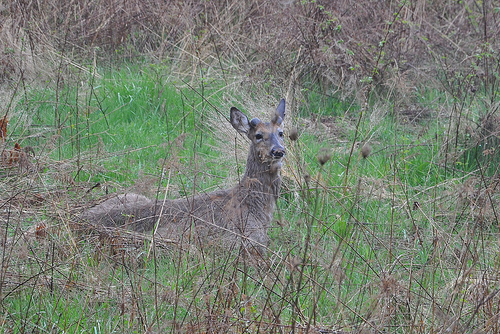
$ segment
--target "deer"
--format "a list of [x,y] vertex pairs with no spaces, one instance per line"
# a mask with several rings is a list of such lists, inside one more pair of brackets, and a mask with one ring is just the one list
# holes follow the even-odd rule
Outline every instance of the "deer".
[[281,185],[280,173],[285,155],[283,128],[283,121],[285,117],[285,98],[281,100],[270,122],[265,122],[257,118],[249,119],[241,111],[234,107],[230,108],[230,123],[235,130],[249,139],[250,145],[244,174],[237,184],[233,187],[176,199],[153,200],[135,193],[126,193],[110,198],[99,204],[86,210],[81,217],[86,222],[112,227],[122,227],[144,233],[154,231],[155,235],[172,240],[197,240],[203,244],[218,244],[228,247],[244,246],[239,248],[258,254],[265,254],[269,244],[268,230],[272,220]]

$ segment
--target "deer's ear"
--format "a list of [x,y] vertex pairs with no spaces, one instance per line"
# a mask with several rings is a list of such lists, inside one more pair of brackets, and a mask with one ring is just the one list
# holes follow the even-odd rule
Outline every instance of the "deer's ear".
[[250,129],[251,125],[250,125],[247,117],[240,111],[237,108],[233,107],[230,110],[230,121],[232,125],[238,132],[247,134]]
[[276,124],[280,126],[283,121],[285,116],[285,99],[281,99],[280,103],[279,104],[275,113],[275,116],[272,121]]

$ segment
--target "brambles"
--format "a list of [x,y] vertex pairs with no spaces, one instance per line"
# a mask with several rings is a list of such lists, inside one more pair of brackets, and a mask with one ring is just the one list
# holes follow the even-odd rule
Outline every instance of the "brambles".
[[6,115],[1,119],[0,120],[0,142],[4,142],[6,137],[7,137],[7,126],[8,122],[7,115]]
[[[61,54],[61,64],[51,64],[51,68],[65,69],[72,62],[63,60],[75,52],[95,63],[105,59],[120,61],[137,59],[146,54],[158,61],[173,59],[181,74],[210,73],[225,81],[232,73],[250,78],[245,84],[265,86],[269,92],[275,92],[293,77],[290,87],[295,93],[308,96],[308,92],[326,96],[339,96],[341,100],[358,96],[359,91],[369,85],[374,87],[373,93],[403,103],[414,103],[416,99],[414,87],[447,89],[459,97],[472,89],[476,92],[494,92],[497,80],[494,65],[498,59],[498,40],[490,37],[499,35],[498,17],[500,13],[488,2],[482,4],[482,8],[454,2],[434,2],[425,5],[407,2],[385,2],[366,0],[353,5],[351,1],[318,2],[314,1],[290,1],[279,5],[264,1],[182,1],[172,4],[157,0],[117,2],[87,1],[80,2],[72,0],[60,6],[52,6],[49,1],[39,4],[16,1],[0,13],[5,24],[1,35],[3,60],[9,63],[1,77],[6,81],[34,72],[33,61],[47,62],[47,57],[31,59],[47,48],[56,48]],[[95,73],[95,69],[89,68],[88,73]]]

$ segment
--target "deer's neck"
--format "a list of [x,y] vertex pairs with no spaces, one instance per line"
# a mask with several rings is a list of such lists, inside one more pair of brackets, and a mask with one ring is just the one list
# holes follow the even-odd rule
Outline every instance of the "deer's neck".
[[269,201],[275,202],[279,194],[281,184],[280,171],[280,166],[274,165],[271,162],[267,163],[262,163],[259,158],[257,152],[251,149],[248,155],[246,169],[241,184],[249,190],[257,192],[263,196],[268,198]]

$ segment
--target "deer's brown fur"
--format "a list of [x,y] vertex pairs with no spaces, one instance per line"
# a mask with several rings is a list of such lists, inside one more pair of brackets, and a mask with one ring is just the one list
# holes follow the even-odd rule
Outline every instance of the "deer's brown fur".
[[263,122],[256,118],[250,120],[236,108],[231,108],[230,116],[231,124],[237,131],[246,135],[251,140],[245,173],[239,183],[231,188],[174,200],[152,200],[138,194],[128,193],[116,196],[84,212],[82,219],[91,223],[103,224],[107,226],[125,226],[134,230],[143,232],[155,229],[160,236],[176,240],[194,237],[204,243],[215,242],[230,246],[237,246],[240,241],[246,248],[263,252],[269,243],[267,232],[272,219],[281,184],[280,171],[285,152],[283,140],[282,122],[285,116],[285,100],[282,99],[271,122]]

